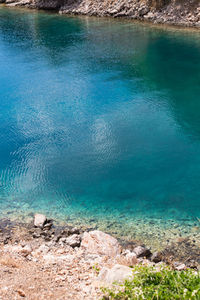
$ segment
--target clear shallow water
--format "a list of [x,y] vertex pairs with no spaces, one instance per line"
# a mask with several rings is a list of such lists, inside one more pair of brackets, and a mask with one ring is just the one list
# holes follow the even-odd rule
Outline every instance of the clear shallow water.
[[[104,227],[117,234],[121,231],[124,235],[152,240],[156,237],[148,231],[156,223],[155,231],[161,228],[164,230],[179,226],[179,233],[186,229],[185,234],[191,234],[193,226],[198,226],[198,217],[200,217],[200,33],[196,31],[172,30],[129,22],[104,19],[69,17],[45,13],[1,8],[0,13],[0,205],[2,215],[40,211],[69,222],[89,223],[100,228]],[[138,235],[130,233],[138,228]]]

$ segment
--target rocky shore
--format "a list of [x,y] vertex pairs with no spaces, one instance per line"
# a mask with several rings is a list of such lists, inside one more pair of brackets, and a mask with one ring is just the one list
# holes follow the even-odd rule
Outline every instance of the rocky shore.
[[200,27],[200,4],[199,0],[144,0],[100,0],[47,0],[0,0],[0,3],[4,3],[8,6],[15,6],[47,10],[53,10],[62,14],[66,14],[85,15],[103,17],[122,17],[145,21],[149,21],[153,23],[171,24],[174,25],[187,26]]
[[127,243],[120,242],[115,238],[108,234],[98,230],[82,228],[78,228],[70,226],[55,226],[52,220],[47,219],[45,215],[36,214],[32,222],[28,224],[14,223],[6,219],[1,219],[0,225],[0,299],[20,299],[26,297],[29,299],[99,299],[103,296],[101,287],[110,286],[114,281],[121,282],[125,279],[131,277],[132,273],[130,266],[138,264],[147,265],[153,265],[159,268],[162,264],[169,264],[173,268],[179,270],[183,270],[187,268],[199,269],[200,265],[200,250],[185,239],[181,240],[178,244],[172,244],[162,251],[152,253],[150,249],[134,241]]

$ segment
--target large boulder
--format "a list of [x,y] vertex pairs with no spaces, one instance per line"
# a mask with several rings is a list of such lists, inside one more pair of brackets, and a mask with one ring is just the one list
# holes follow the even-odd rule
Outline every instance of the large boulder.
[[87,251],[89,253],[104,255],[108,256],[113,257],[121,253],[121,247],[116,239],[108,234],[105,233],[101,231],[95,230],[96,231],[84,232],[82,239],[81,247]]
[[132,270],[132,269],[126,266],[118,264],[116,264],[113,268],[109,269],[104,267],[100,272],[98,278],[98,280],[103,281],[110,284],[110,283],[112,284],[114,282],[122,283],[123,281],[127,279],[131,279],[133,277]]
[[35,214],[34,219],[34,226],[37,227],[43,228],[45,224],[47,221],[47,219],[45,215],[41,214]]

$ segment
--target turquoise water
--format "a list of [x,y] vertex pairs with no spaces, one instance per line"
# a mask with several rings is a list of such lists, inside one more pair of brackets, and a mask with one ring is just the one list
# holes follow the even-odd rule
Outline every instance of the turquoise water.
[[190,227],[197,226],[200,215],[200,32],[149,26],[121,20],[69,17],[45,13],[1,8],[0,13],[0,205],[2,215],[40,211],[68,222],[90,223],[100,228],[104,225],[112,228],[112,232],[118,234],[120,230],[127,236],[142,223],[142,233],[145,237],[148,230],[145,226],[148,222],[164,228],[187,225],[187,234],[190,234]]

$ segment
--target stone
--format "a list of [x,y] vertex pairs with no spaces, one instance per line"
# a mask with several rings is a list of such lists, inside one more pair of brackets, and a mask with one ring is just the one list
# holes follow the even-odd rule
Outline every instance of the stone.
[[19,252],[25,257],[27,257],[30,253],[31,255],[32,250],[33,251],[32,247],[28,244],[24,246],[23,249]]
[[134,248],[133,251],[136,255],[138,257],[149,257],[151,254],[151,252],[148,248],[140,246],[138,246]]
[[181,271],[186,269],[186,265],[185,264],[181,264],[175,268],[177,269],[175,270]]
[[153,14],[155,13],[149,12],[144,16],[144,18],[149,19],[153,19],[155,15]]
[[41,214],[35,214],[34,219],[34,226],[37,227],[43,228],[45,224],[47,221],[47,219],[45,215]]
[[50,230],[53,224],[53,222],[51,221],[47,221],[49,222],[44,224],[44,229],[49,230]]
[[144,7],[146,6],[142,7],[138,10],[139,16],[143,16],[146,15],[149,11],[149,7]]
[[76,227],[71,227],[73,228],[68,229],[68,234],[80,234],[80,230]]
[[17,289],[17,293],[18,293],[20,297],[25,297],[26,296],[23,290],[19,289],[18,291]]
[[66,242],[67,238],[65,237],[61,237],[59,240],[59,244],[61,245]]
[[130,252],[126,254],[125,257],[128,265],[132,266],[136,264],[137,264],[138,260],[137,262],[137,257],[135,253],[134,252]]
[[176,262],[174,262],[173,265],[175,270],[180,271],[185,270],[186,269],[186,265],[182,263]]
[[111,257],[115,257],[117,255],[121,253],[121,247],[116,239],[108,234],[98,230],[88,232],[84,232],[82,239],[81,246],[84,249],[89,253],[97,254],[102,255],[106,255]]
[[198,263],[196,261],[192,260],[187,263],[187,267],[191,268],[192,269],[197,269],[198,267]]
[[157,263],[161,261],[162,261],[162,256],[160,252],[156,252],[154,253],[153,253],[151,257],[151,261]]
[[32,248],[31,245],[28,244],[24,246],[23,250],[27,251],[28,252],[32,252]]
[[137,257],[135,253],[130,251],[129,249],[124,249],[126,250],[123,250],[122,254],[117,256],[116,259],[117,263],[129,266],[132,266],[138,263],[138,261]]
[[65,243],[70,246],[74,248],[75,247],[79,247],[81,242],[80,235],[76,234],[74,234],[70,236],[65,239]]
[[133,276],[132,269],[126,266],[118,264],[116,264],[113,268],[109,269],[105,267],[100,271],[98,278],[98,280],[103,281],[104,281],[107,283],[113,283],[115,282],[122,283],[124,280],[129,279]]
[[42,254],[47,254],[49,251],[49,247],[47,245],[43,244],[37,249],[37,252],[44,253]]

